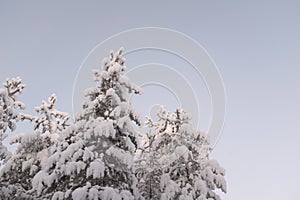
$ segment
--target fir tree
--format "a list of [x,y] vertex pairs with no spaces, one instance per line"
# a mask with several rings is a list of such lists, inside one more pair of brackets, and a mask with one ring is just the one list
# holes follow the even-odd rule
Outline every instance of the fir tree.
[[[147,124],[154,132],[154,138],[151,143],[149,143],[151,151],[146,153],[148,155],[155,155],[154,158],[158,164],[150,171],[161,170],[161,175],[158,183],[154,188],[158,195],[152,199],[172,200],[170,199],[186,200],[200,199],[202,200],[211,199],[218,200],[220,199],[215,190],[219,188],[224,192],[226,192],[226,183],[224,178],[225,170],[214,160],[210,160],[208,156],[209,144],[205,133],[193,129],[189,115],[183,109],[177,109],[175,113],[169,113],[162,107],[158,114],[158,121],[154,123],[152,119],[148,119]],[[139,177],[139,185],[142,193],[146,199],[151,199],[149,195],[152,189],[144,186],[144,182],[149,182],[155,177],[157,183],[157,179],[155,176],[148,176],[145,172],[143,177]],[[145,156],[139,158],[137,163],[141,163]]]
[[[50,156],[47,162],[47,167],[39,172],[35,177],[33,181],[37,194],[47,198],[58,199],[139,199],[139,192],[136,187],[137,181],[133,172],[133,161],[137,143],[136,136],[136,132],[133,126],[133,122],[140,126],[140,119],[131,106],[130,97],[132,93],[141,94],[141,89],[137,86],[132,84],[129,80],[123,73],[126,68],[124,64],[125,59],[122,55],[122,49],[115,53],[111,51],[109,59],[104,59],[100,70],[94,70],[94,79],[97,86],[86,90],[86,100],[83,104],[83,110],[76,118],[75,124],[62,133],[60,138],[60,142],[52,156]],[[56,177],[54,180],[49,177]]]
[[3,143],[3,142],[7,136],[8,128],[12,133],[16,128],[16,123],[14,122],[18,121],[19,113],[18,109],[25,109],[25,104],[17,99],[17,95],[22,93],[22,92],[26,85],[22,84],[22,80],[18,77],[10,79],[7,79],[5,83],[3,84],[5,88],[0,88],[0,165],[1,167],[1,162],[5,162],[5,160],[7,160],[11,154],[7,149],[7,148]]
[[135,173],[138,179],[138,187],[142,197],[146,200],[156,199],[160,199],[160,180],[162,175],[162,171],[160,163],[158,161],[160,154],[155,151],[153,143],[155,142],[155,134],[149,131],[145,137],[140,138],[141,142],[141,146],[137,152],[137,158],[135,162]]
[[17,118],[20,120],[29,120],[35,123],[33,132],[17,135],[11,140],[11,144],[15,143],[19,144],[17,150],[12,154],[3,167],[0,172],[0,182],[1,188],[0,197],[4,199],[36,199],[36,196],[32,192],[32,182],[33,178],[38,171],[43,168],[47,159],[51,154],[52,149],[51,148],[56,142],[60,131],[66,127],[66,123],[69,117],[67,113],[60,112],[53,107],[56,101],[56,96],[52,95],[47,102],[43,101],[41,106],[36,107],[36,112],[44,115],[43,117],[27,115],[19,113]]

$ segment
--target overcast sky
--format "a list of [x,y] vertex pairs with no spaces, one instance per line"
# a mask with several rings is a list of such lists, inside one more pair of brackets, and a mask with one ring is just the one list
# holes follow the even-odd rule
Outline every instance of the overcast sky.
[[[217,159],[226,169],[226,177],[228,184],[228,194],[223,196],[223,200],[267,200],[297,199],[300,195],[299,185],[300,173],[300,105],[300,61],[299,57],[300,47],[300,4],[296,1],[250,1],[246,4],[239,1],[196,1],[190,1],[179,4],[168,1],[145,2],[135,1],[114,3],[90,1],[79,3],[75,1],[42,1],[0,1],[0,79],[2,83],[8,77],[20,76],[28,86],[22,96],[29,112],[53,92],[58,95],[58,108],[72,113],[72,89],[77,70],[90,51],[99,43],[118,32],[140,27],[151,26],[170,28],[185,33],[204,46],[219,68],[225,84],[227,99],[227,114],[223,134],[211,157]],[[155,89],[150,92],[155,94]]]

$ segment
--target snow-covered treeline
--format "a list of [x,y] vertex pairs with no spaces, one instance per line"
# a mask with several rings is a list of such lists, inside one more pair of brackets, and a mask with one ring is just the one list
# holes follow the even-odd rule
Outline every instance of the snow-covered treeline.
[[[154,199],[171,200],[175,199],[182,200],[206,200],[210,199],[219,200],[217,189],[226,193],[225,170],[216,161],[209,158],[208,154],[210,147],[207,135],[203,132],[193,129],[190,117],[183,109],[177,109],[174,113],[170,113],[162,107],[158,113],[158,120],[154,121],[148,117],[145,123],[147,127],[147,132],[143,133],[138,132],[138,127],[144,123],[132,106],[130,100],[131,94],[142,94],[142,89],[130,81],[124,74],[126,67],[122,49],[116,52],[111,51],[109,57],[103,60],[100,68],[93,71],[95,87],[86,89],[81,112],[77,114],[74,121],[69,121],[69,114],[55,109],[57,98],[55,94],[51,95],[47,101],[42,101],[41,105],[35,108],[36,116],[24,114],[25,104],[17,99],[26,86],[19,77],[5,80],[4,87],[0,89],[0,159],[1,163],[0,176],[0,199],[49,199],[58,200],[67,199],[82,200],[87,199],[94,200],[98,199],[107,200],[142,200]],[[18,144],[17,151],[11,152],[7,149],[5,140],[8,134],[16,130],[16,127],[20,121],[26,121],[33,124],[32,132],[22,134],[18,134],[11,139],[10,144]]]

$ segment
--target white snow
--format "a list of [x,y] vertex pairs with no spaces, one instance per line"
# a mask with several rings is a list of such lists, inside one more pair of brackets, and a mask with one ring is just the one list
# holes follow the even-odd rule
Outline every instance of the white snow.
[[97,159],[92,162],[91,162],[90,166],[87,170],[87,175],[86,173],[87,177],[88,177],[92,175],[94,179],[95,178],[100,178],[104,176],[105,166],[105,165],[102,160],[98,159]]
[[83,186],[85,187],[80,187],[75,190],[74,191],[72,194],[72,199],[75,200],[86,200],[87,198],[88,192],[87,194],[88,188],[87,186]]
[[60,191],[57,192],[56,191],[52,198],[52,200],[64,200],[64,193]]
[[44,187],[44,185],[49,187],[51,186],[53,182],[57,180],[57,175],[54,173],[50,174],[50,175],[45,171],[41,170],[36,174],[32,180],[32,189],[36,191],[38,195],[40,195]]
[[114,157],[118,159],[121,163],[125,164],[128,168],[129,170],[133,165],[133,155],[129,152],[127,152],[122,149],[117,148],[112,146],[111,148],[110,146],[110,148],[106,150],[106,154]]

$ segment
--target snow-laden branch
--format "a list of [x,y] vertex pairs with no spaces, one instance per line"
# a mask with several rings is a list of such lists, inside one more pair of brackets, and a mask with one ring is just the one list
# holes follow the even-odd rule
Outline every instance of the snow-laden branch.
[[37,107],[35,107],[35,111],[39,114],[44,115],[44,117],[34,116],[26,114],[20,114],[19,117],[20,120],[27,120],[31,121],[35,123],[34,128],[34,130],[38,130],[41,126],[43,132],[49,131],[51,133],[55,133],[57,130],[60,131],[64,130],[68,125],[67,123],[69,119],[69,114],[65,112],[62,112],[56,109],[55,110],[55,105],[57,98],[58,97],[54,94],[53,94],[48,98],[48,102],[44,101],[43,100],[41,105]]

